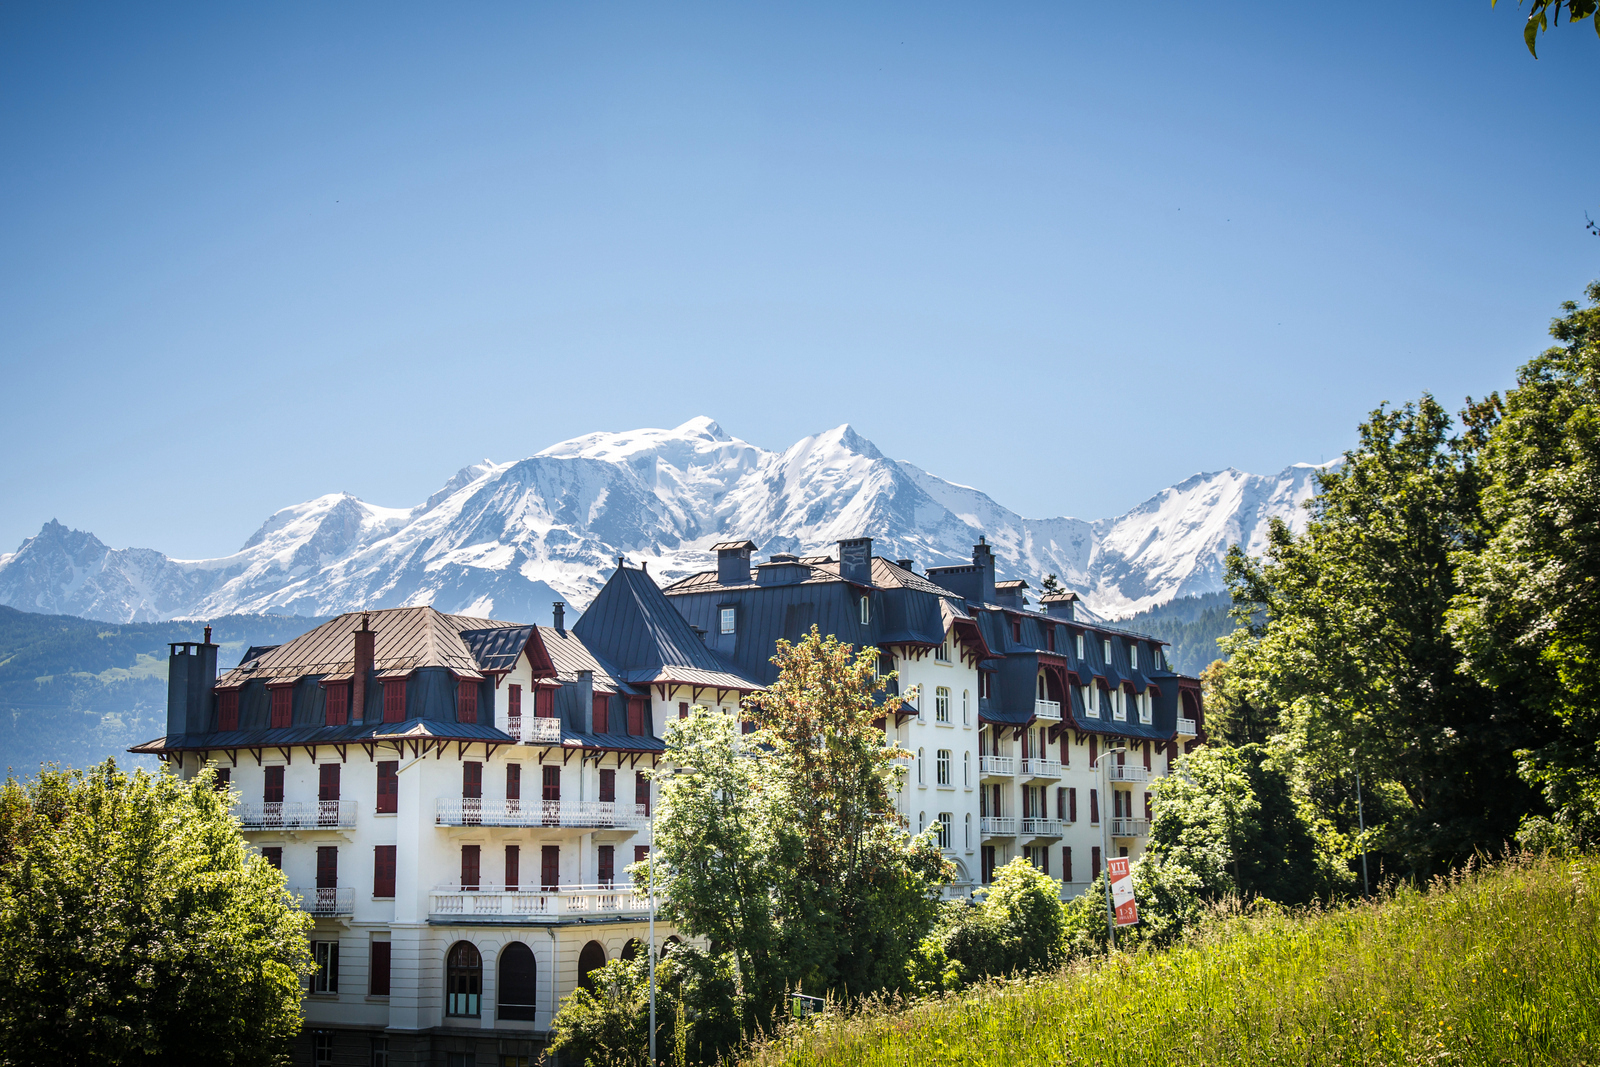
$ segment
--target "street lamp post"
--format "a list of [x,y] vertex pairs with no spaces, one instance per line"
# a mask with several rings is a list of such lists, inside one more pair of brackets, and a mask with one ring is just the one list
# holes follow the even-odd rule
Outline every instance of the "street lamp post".
[[[656,1062],[656,963],[654,873],[654,823],[655,803],[649,803],[649,845],[647,879],[647,886],[649,917],[648,922],[649,1022],[649,1060],[653,1066]],[[651,799],[647,793],[647,800]]]
[[[1110,847],[1109,820],[1103,810],[1101,816],[1103,850],[1102,854],[1103,858],[1102,870],[1106,878],[1106,898],[1109,946],[1111,951],[1115,951],[1115,909],[1109,872]],[[1126,747],[1117,749],[1108,749],[1095,760],[1096,772],[1100,770],[1099,764],[1110,758],[1126,751]],[[1106,797],[1109,798],[1111,792],[1108,763],[1103,784]]]

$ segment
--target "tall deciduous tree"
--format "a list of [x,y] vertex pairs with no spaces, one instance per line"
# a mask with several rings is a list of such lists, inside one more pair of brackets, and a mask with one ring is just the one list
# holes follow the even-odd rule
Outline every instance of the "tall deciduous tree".
[[170,775],[124,774],[110,761],[88,772],[47,770],[25,785],[9,779],[0,791],[0,1064],[153,1064],[188,1062],[250,1065],[287,1062],[288,1043],[301,1027],[300,978],[310,970],[306,932],[311,920],[291,904],[280,872],[248,849],[209,773],[186,782]]

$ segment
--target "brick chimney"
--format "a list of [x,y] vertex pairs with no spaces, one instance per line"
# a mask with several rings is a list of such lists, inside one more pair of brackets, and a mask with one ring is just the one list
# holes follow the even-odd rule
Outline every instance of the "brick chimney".
[[353,723],[366,720],[366,697],[368,678],[375,665],[375,632],[370,629],[370,612],[362,611],[360,629],[354,632],[352,692],[352,710],[348,720]]

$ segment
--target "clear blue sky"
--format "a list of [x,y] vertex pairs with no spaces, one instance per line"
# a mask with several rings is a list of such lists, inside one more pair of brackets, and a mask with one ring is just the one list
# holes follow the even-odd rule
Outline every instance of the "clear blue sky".
[[388,4],[4,5],[0,26],[0,545],[8,551],[52,517],[107,540],[191,557],[231,552],[273,509],[337,489],[389,506],[414,505],[468,461],[516,459],[573,434],[716,417],[729,432],[770,448],[846,420],[890,454],[984,490],[1024,514],[1114,515],[1191,472],[1233,466],[1262,473],[1338,454],[1370,407],[1432,391],[1449,404],[1508,385],[1516,365],[1543,347],[1548,319],[1600,272],[1600,240],[1584,232],[1584,211],[1600,219],[1600,43],[1589,24],[1548,34],[1537,62],[1523,48],[1515,2],[1446,5],[1082,4]]

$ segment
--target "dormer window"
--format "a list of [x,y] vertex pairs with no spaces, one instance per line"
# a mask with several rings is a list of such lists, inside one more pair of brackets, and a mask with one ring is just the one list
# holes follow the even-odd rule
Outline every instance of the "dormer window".
[[934,649],[934,657],[936,661],[943,662],[950,662],[951,657],[950,650],[950,640],[947,635],[945,640]]
[[736,607],[722,607],[719,613],[719,632],[723,635],[733,635],[736,631]]
[[1019,618],[1012,619],[1012,638],[1014,642],[1020,644],[1022,640],[1022,624]]
[[1085,638],[1083,632],[1078,632],[1075,636],[1076,656],[1081,661],[1085,656]]
[[861,624],[865,626],[870,623],[870,601],[868,596],[864,595],[860,599],[859,606]]
[[1130,646],[1130,666],[1132,670],[1139,670],[1139,658],[1138,651],[1139,647],[1137,643],[1132,643]]
[[1103,640],[1103,656],[1105,664],[1108,666],[1112,663],[1112,641],[1108,638]]
[[1053,625],[1045,627],[1046,645],[1047,651],[1052,652],[1056,652],[1056,629]]

